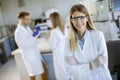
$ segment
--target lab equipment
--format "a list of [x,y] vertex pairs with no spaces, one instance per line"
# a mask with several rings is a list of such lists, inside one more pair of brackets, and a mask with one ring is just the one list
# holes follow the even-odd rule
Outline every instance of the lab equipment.
[[106,0],[100,0],[95,2],[97,10],[96,22],[97,21],[105,21],[109,20],[109,17],[108,12],[109,14],[108,1]]
[[52,27],[51,24],[50,20],[49,19],[50,14],[52,14],[54,12],[60,12],[57,10],[53,7],[54,8],[49,8],[45,13],[46,18],[48,19],[47,22],[48,27]]

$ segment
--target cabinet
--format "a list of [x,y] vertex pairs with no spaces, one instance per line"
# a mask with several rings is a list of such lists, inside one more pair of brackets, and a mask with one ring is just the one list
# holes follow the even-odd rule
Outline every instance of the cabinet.
[[7,37],[0,40],[0,48],[2,53],[0,55],[0,60],[3,65],[6,61],[8,61],[9,56],[10,58],[11,53],[11,49],[9,41],[9,39]]

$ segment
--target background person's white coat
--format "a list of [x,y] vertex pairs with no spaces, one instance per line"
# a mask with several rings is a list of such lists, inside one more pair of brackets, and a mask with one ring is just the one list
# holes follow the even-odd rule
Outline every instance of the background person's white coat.
[[[100,55],[105,57],[108,58],[108,56],[105,40],[102,32],[98,31],[91,30],[87,30],[85,34],[86,34],[85,39],[84,37],[85,41],[84,46],[83,45],[83,50],[81,50],[80,46],[77,40],[77,47],[75,51],[73,52],[70,51],[69,46],[69,42],[70,41],[66,40],[64,52],[65,57],[74,57],[77,61],[80,64],[71,65],[66,63],[66,69],[68,73],[72,76],[74,76],[74,80],[112,80],[110,73],[108,69],[108,60],[106,61],[101,61],[104,59],[100,58],[101,60],[99,61],[104,62],[102,65],[102,63],[98,65],[98,64],[93,61],[96,59],[99,55],[100,57]],[[91,71],[89,68],[89,63],[92,63],[93,68]]]
[[66,71],[65,68],[64,56],[63,51],[65,38],[67,37],[68,33],[68,31],[66,27],[65,30],[65,35],[63,35],[63,34],[59,28],[58,27],[54,29],[51,31],[49,42],[49,43],[52,48],[53,52],[53,57],[54,65],[55,75],[57,80],[69,80],[70,78],[70,77]]
[[25,27],[19,24],[18,25],[18,26],[15,32],[15,40],[18,46],[21,51],[23,59],[24,62],[29,75],[29,76],[33,76],[38,75],[42,73],[43,73],[43,69],[42,62],[41,63],[42,58],[40,54],[40,52],[37,46],[36,41],[36,39],[31,35],[33,34],[29,27]]

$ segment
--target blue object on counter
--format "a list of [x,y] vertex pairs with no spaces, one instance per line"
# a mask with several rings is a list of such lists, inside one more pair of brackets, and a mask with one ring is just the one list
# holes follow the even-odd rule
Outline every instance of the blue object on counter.
[[35,28],[33,33],[33,37],[35,37],[39,34],[40,30],[40,24],[37,24]]

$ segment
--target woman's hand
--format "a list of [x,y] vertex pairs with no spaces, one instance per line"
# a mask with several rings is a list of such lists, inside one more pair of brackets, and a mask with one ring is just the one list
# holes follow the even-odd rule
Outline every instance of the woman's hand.
[[77,60],[73,57],[65,57],[65,62],[70,65],[77,65],[78,64]]
[[89,68],[90,70],[93,69],[94,66],[100,67],[99,66],[108,62],[108,61],[107,57],[101,55],[99,56],[93,61],[89,63]]
[[92,62],[91,61],[92,67],[99,67],[99,66],[104,64],[108,62],[108,58],[104,56],[101,55],[99,56]]
[[89,69],[92,70],[93,68],[92,63],[89,63]]
[[103,56],[98,56],[95,60],[96,63],[99,64],[104,64],[108,62],[108,61],[107,57]]

